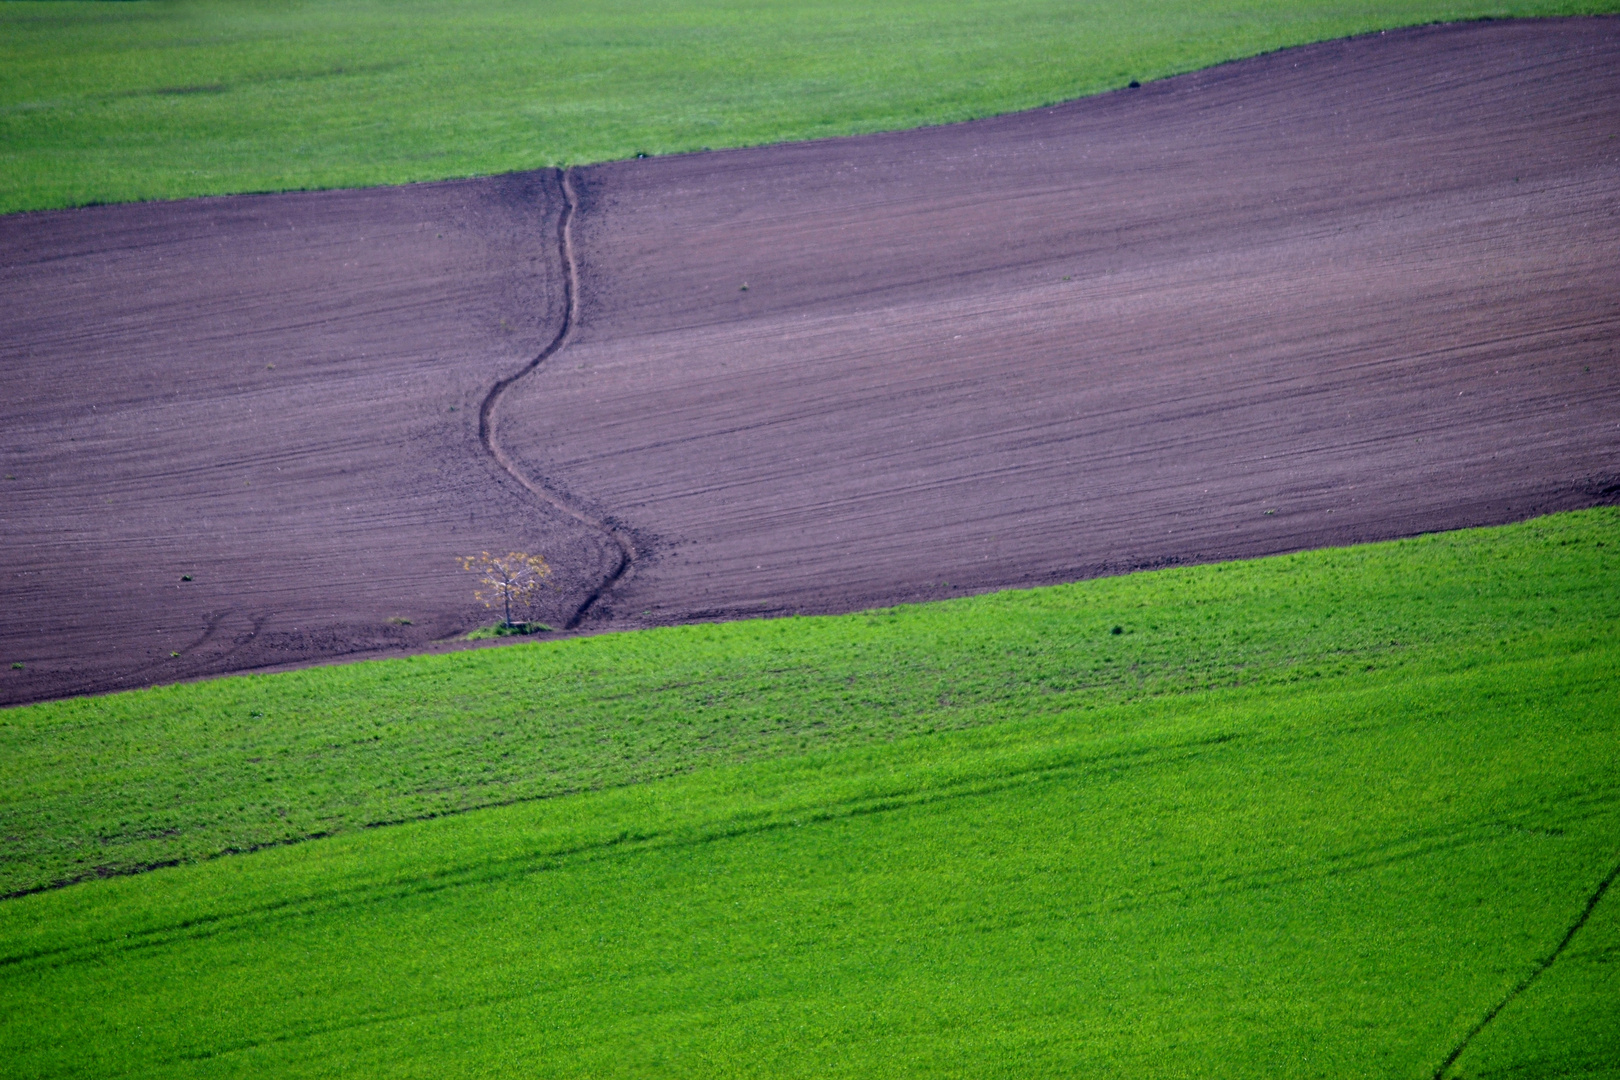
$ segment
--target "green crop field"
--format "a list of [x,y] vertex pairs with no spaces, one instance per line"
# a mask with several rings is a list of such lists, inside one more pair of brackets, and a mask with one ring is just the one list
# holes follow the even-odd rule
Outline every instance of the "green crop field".
[[[1510,526],[851,615],[680,628],[206,682],[0,712],[7,887],[176,859],[182,864],[0,901],[0,1054],[8,1076],[216,1075],[1431,1076],[1477,1024],[1507,1000],[1447,1075],[1620,1075],[1620,888],[1603,896],[1545,971],[1620,857],[1620,514],[1603,508]],[[206,856],[315,833],[332,836],[228,857]]]
[[265,190],[374,185],[933,124],[1041,105],[1308,41],[1433,20],[1620,11],[1618,0],[884,0],[666,0],[146,0],[96,2],[0,2],[0,213],[83,204]]

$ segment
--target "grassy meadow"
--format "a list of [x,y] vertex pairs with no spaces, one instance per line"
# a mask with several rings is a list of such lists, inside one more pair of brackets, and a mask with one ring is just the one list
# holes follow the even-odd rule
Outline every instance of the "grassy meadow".
[[[1602,508],[1509,526],[850,615],[699,626],[229,679],[0,712],[9,888],[83,871],[83,856],[181,864],[0,901],[0,1058],[14,1077],[162,1075],[1350,1076],[1425,1076],[1556,947],[1620,857],[1620,510]],[[1616,1075],[1617,889],[1552,965],[1468,1046],[1448,1076]],[[329,837],[220,859],[208,855],[314,831]]]
[[1472,18],[1614,12],[1620,0],[982,0],[665,0],[114,0],[8,0],[0,5],[0,213],[87,204],[254,191],[377,185],[936,124],[1033,107],[1305,42],[1415,23]]

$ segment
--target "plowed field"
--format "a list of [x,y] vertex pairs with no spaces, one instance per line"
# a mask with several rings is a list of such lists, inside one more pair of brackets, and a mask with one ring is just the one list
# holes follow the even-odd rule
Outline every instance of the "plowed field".
[[[582,615],[586,629],[864,606],[1482,524],[1616,499],[1620,483],[1620,20],[1595,19],[1434,27],[1311,46],[1031,113],[903,133],[576,169],[572,245],[558,244],[565,193],[555,173],[403,188],[103,208],[0,219],[0,369],[4,370],[0,642],[5,702],[429,643],[471,626],[480,617],[454,556],[485,548],[543,550],[559,569],[543,618],[566,625],[619,564],[615,538],[534,495],[613,526],[635,551],[634,565]],[[532,491],[499,468],[479,438],[479,408],[494,383],[521,370],[560,330],[572,262],[578,312],[563,347],[507,388],[492,413],[495,442]]]

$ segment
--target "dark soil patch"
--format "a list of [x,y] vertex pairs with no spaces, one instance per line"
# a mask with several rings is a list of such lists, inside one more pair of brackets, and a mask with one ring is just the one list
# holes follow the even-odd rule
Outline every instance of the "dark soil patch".
[[582,317],[566,353],[512,393],[504,440],[519,463],[662,541],[657,560],[606,597],[602,625],[843,609],[1495,523],[1613,499],[1620,468],[1620,119],[1620,19],[1440,26],[1305,47],[1044,110],[944,128],[800,145],[613,164],[578,171]]

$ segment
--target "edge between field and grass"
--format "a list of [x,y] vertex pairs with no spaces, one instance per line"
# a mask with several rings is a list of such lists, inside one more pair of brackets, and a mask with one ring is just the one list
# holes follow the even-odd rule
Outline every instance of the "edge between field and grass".
[[259,4],[9,0],[0,10],[0,213],[228,194],[376,186],[930,126],[1041,107],[1299,45],[1402,28],[1482,19],[1614,14],[1616,0],[1364,0],[1348,6],[1323,0],[1166,0],[1147,10],[1115,0],[948,4],[935,0],[893,0],[878,6],[845,0],[761,7],[741,0],[684,0],[676,5],[557,3],[540,6],[494,0]]
[[835,616],[696,625],[245,676],[0,710],[0,892],[11,895],[382,825],[637,783],[741,761],[769,759],[1150,699],[1185,701],[1220,687],[1311,688],[1364,671],[1446,671],[1603,643],[1620,625],[1620,508],[1600,508],[1503,526]]

